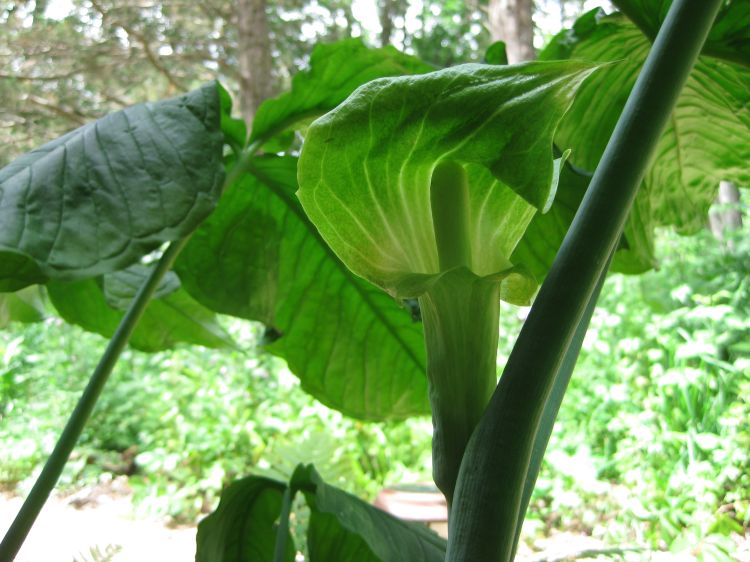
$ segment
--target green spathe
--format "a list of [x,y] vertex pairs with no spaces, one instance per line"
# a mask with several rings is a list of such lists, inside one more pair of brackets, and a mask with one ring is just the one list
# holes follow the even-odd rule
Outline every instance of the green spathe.
[[531,63],[510,67],[469,64],[424,75],[375,80],[354,92],[347,101],[311,125],[300,159],[298,195],[306,212],[330,246],[350,269],[399,298],[418,297],[424,323],[430,403],[433,415],[433,473],[438,486],[451,504],[463,451],[495,387],[499,299],[526,305],[537,287],[532,278],[509,262],[511,254],[537,209],[548,210],[554,197],[561,165],[568,153],[554,161],[552,139],[558,123],[571,103],[576,88],[594,70],[590,64],[566,63]]
[[415,296],[423,292],[431,277],[441,272],[430,200],[432,172],[440,162],[452,161],[464,166],[468,177],[466,220],[470,259],[467,265],[476,276],[487,276],[509,268],[508,258],[536,209],[548,209],[554,196],[558,167],[553,159],[552,139],[556,126],[571,103],[576,87],[594,70],[592,65],[567,60],[561,63],[533,63],[504,67],[470,64],[421,75],[375,80],[358,89],[340,106],[312,124],[300,157],[298,195],[308,215],[332,248],[353,271],[398,297]]

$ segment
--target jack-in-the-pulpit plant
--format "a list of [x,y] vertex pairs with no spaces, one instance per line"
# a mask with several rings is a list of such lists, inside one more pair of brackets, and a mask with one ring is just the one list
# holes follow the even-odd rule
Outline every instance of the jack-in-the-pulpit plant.
[[526,305],[538,286],[519,264],[512,264],[509,258],[535,212],[549,209],[555,194],[559,172],[567,154],[553,158],[553,135],[577,88],[595,69],[591,64],[567,61],[503,66],[469,64],[418,76],[377,79],[358,89],[345,103],[312,124],[306,137],[299,163],[299,197],[306,212],[331,247],[349,268],[399,299],[418,298],[424,325],[430,400],[433,414],[433,472],[436,483],[450,504],[465,446],[495,387],[500,299]]

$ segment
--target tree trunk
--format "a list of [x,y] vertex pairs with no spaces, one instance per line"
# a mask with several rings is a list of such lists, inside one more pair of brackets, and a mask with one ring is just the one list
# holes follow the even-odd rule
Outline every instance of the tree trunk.
[[393,22],[395,7],[395,0],[380,0],[380,10],[379,17],[382,31],[381,32],[381,46],[388,46],[391,42],[391,37],[393,30]]
[[[740,194],[738,189],[735,184],[727,181],[721,181],[716,201],[720,206],[720,208],[709,213],[709,222],[710,228],[714,236],[719,240],[725,240],[725,232],[740,229],[742,226],[742,216],[739,208]],[[731,241],[728,244],[731,250]]]
[[532,16],[533,4],[532,0],[489,0],[488,9],[489,31],[493,41],[505,41],[509,64],[511,64],[535,58],[535,51],[533,45],[533,25]]
[[269,31],[266,10],[266,0],[236,0],[237,17],[239,84],[240,88],[239,103],[242,116],[250,128],[257,109],[261,102],[272,95],[273,87],[271,70],[272,64]]

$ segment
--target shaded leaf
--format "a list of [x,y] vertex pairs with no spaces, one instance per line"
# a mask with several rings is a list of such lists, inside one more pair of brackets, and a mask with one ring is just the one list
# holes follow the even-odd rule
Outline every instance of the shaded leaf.
[[405,55],[391,46],[373,50],[365,46],[360,39],[348,39],[337,43],[317,45],[312,51],[309,71],[297,73],[293,78],[291,91],[262,103],[255,116],[250,141],[267,141],[272,137],[284,131],[298,121],[311,120],[337,106],[357,87],[375,78],[427,72],[433,69],[413,56]]
[[[707,55],[750,66],[750,2],[739,0],[725,2],[713,25],[702,52]],[[658,31],[668,12],[673,0],[613,0],[613,3],[651,39],[655,38]]]
[[[218,508],[198,525],[196,562],[271,562],[273,558],[278,518],[286,485],[267,478],[252,476],[234,482],[223,491]],[[291,535],[287,539],[288,547],[284,561],[292,562],[295,554]]]
[[[110,307],[124,311],[129,307],[138,290],[142,286],[150,271],[150,267],[140,264],[136,264],[127,269],[104,276],[102,280],[102,288],[106,302]],[[170,271],[166,273],[155,290],[152,299],[156,300],[172,294],[180,289],[180,281],[176,274]]]
[[358,562],[363,561],[398,562],[444,562],[446,542],[435,533],[422,525],[401,520],[369,504],[354,496],[323,482],[312,465],[298,468],[290,484],[303,492],[311,511],[310,526],[308,532],[308,548],[312,561]]
[[219,99],[216,83],[212,83],[178,98],[130,107],[75,130],[19,158],[0,171],[0,253],[3,258],[11,254],[20,270],[14,271],[4,264],[0,268],[0,289],[16,288],[48,278],[73,280],[94,276],[123,268],[166,241],[179,238],[190,232],[213,209],[223,178]]
[[[149,303],[130,340],[131,346],[142,351],[157,351],[171,348],[181,342],[215,348],[231,346],[233,342],[217,322],[214,314],[197,303],[183,290],[174,290],[173,279],[161,284],[158,290],[164,296],[153,300]],[[124,314],[125,305],[132,299],[148,273],[148,269],[137,264],[128,270],[107,275],[101,278],[70,282],[52,281],[47,284],[49,296],[54,306],[65,320],[108,338],[114,334]],[[110,306],[109,301],[115,302],[116,307]]]
[[552,134],[571,102],[576,88],[595,68],[588,64],[566,63],[529,63],[513,66],[464,65],[418,76],[378,79],[360,88],[343,104],[314,123],[309,129],[300,159],[298,195],[308,215],[337,254],[355,272],[398,297],[413,297],[415,276],[435,276],[440,270],[431,209],[430,183],[433,171],[442,160],[462,163],[468,174],[468,216],[471,271],[479,276],[492,275],[510,267],[509,256],[537,207],[546,210],[553,198],[560,161],[553,162]]
[[13,293],[0,293],[0,328],[5,328],[10,322],[19,322],[28,323],[39,322],[46,317],[44,299],[39,287],[35,286],[31,286]]
[[370,419],[402,418],[428,413],[424,347],[421,324],[414,322],[409,312],[386,294],[351,273],[330,250],[303,212],[294,194],[296,187],[296,158],[263,157],[251,161],[249,174],[227,189],[216,210],[195,233],[174,266],[186,290],[203,305],[218,312],[264,322],[277,337],[266,348],[285,359],[306,390],[324,403],[352,416]]
[[15,291],[29,285],[46,282],[47,278],[33,259],[21,253],[9,250],[5,251],[0,250],[0,291]]

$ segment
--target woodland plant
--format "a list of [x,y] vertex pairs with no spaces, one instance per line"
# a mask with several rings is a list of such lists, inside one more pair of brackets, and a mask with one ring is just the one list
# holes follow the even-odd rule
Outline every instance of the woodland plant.
[[[294,497],[300,491],[310,509],[306,548],[311,560],[510,560],[514,556],[522,523],[546,444],[607,268],[638,274],[654,266],[652,228],[672,224],[687,232],[701,224],[721,178],[750,185],[750,55],[747,51],[750,1],[622,0],[616,3],[628,17],[591,12],[553,40],[537,61],[520,65],[463,65],[439,71],[393,49],[368,49],[355,40],[317,47],[309,70],[294,77],[290,92],[261,105],[249,136],[242,121],[232,118],[230,96],[214,83],[175,99],[132,107],[74,131],[16,160],[0,172],[0,287],[6,309],[33,314],[40,283],[63,318],[112,339],[55,450],[0,548],[0,560],[12,560],[60,473],[119,353],[129,339],[134,347],[155,351],[183,342],[219,347],[233,344],[212,318],[215,311],[264,322],[266,349],[284,358],[310,394],[349,415],[366,419],[397,419],[432,411],[434,475],[450,506],[448,543],[425,529],[400,521],[324,482],[311,465],[300,465],[288,483],[251,475],[228,486],[216,511],[199,525],[197,560],[293,560],[296,549],[288,528]],[[496,374],[500,300],[534,304],[498,384]],[[289,131],[304,136],[299,159]]]

